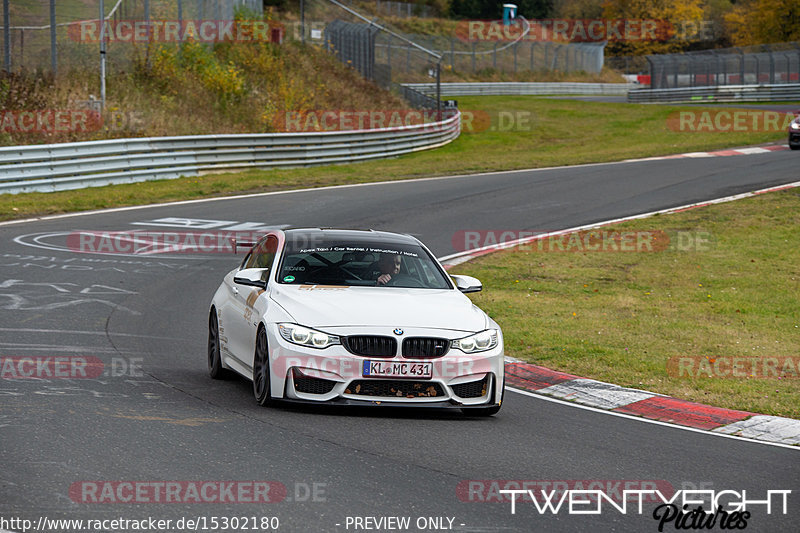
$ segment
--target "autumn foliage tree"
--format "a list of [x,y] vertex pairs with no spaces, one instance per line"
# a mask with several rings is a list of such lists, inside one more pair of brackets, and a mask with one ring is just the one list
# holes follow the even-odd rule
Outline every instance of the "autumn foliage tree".
[[634,55],[681,52],[687,50],[693,43],[703,39],[704,25],[704,8],[702,0],[607,0],[603,7],[603,15],[605,19],[652,20],[658,21],[657,39],[620,40],[608,42],[607,50],[610,55]]
[[734,45],[741,46],[781,42],[800,41],[800,2],[796,0],[740,0],[724,18],[727,34]]

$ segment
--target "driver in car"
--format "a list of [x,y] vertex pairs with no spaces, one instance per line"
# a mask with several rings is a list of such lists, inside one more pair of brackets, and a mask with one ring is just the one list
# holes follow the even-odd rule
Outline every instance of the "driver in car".
[[402,258],[400,254],[382,253],[381,254],[377,263],[377,268],[374,273],[377,277],[377,285],[386,285],[392,278],[400,273]]

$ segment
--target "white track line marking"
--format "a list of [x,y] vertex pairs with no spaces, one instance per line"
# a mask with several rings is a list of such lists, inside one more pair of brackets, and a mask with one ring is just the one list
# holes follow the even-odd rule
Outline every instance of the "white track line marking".
[[791,183],[715,199],[634,215],[556,231],[485,246],[478,248],[452,254],[438,258],[441,263],[451,266],[468,261],[475,256],[512,247],[519,245],[554,236],[586,230],[628,221],[651,217],[655,215],[668,214],[703,206],[729,202],[769,192],[792,188],[800,187],[800,181]]
[[576,408],[592,411],[598,413],[625,418],[638,421],[702,434],[712,436],[735,439],[755,444],[774,446],[797,451],[800,451],[800,447],[778,443],[757,440],[739,436],[723,434],[701,429],[678,425],[617,412],[600,409],[595,407],[587,406],[559,399],[541,395],[528,391],[506,386],[505,390],[538,399]]

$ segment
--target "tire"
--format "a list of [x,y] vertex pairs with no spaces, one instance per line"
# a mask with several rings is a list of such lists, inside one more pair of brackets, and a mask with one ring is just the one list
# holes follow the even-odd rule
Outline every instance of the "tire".
[[800,144],[789,144],[790,149],[795,150],[800,150]]
[[257,331],[253,368],[253,389],[255,398],[258,404],[262,406],[266,406],[271,404],[272,400],[270,392],[270,374],[268,353],[267,337],[265,329],[262,325]]
[[225,379],[230,377],[230,371],[222,367],[218,324],[216,310],[212,310],[209,317],[208,350],[208,368],[209,374],[212,379]]

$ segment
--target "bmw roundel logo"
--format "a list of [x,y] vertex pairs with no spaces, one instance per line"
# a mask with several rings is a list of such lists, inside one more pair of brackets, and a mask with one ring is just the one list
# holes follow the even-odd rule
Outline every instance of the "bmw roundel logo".
[[393,333],[398,336],[403,335],[403,331],[401,328],[397,328],[393,330]]

